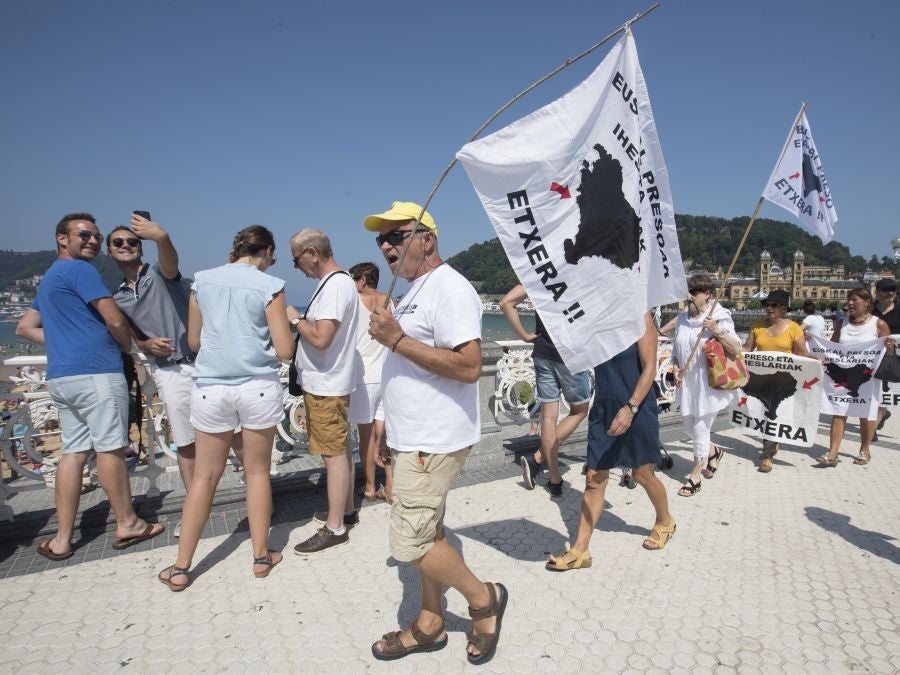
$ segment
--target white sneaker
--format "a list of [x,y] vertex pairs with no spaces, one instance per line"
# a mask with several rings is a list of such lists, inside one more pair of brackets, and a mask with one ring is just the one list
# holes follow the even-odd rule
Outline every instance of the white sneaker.
[[173,535],[176,539],[180,537],[180,531],[182,523],[180,519],[175,526],[173,530]]

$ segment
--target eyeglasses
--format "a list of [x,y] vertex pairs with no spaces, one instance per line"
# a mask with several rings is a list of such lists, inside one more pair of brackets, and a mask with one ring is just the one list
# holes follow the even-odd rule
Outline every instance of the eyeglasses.
[[136,247],[140,245],[140,240],[137,238],[115,238],[111,240],[111,245],[115,247],[123,247],[127,242],[127,246]]
[[878,289],[878,292],[891,293],[896,293],[897,289],[896,287],[892,288],[886,288]]
[[[384,235],[378,235],[375,239],[376,243],[380,248],[385,242],[393,247],[403,243],[407,236],[412,234],[414,230],[394,230]],[[422,233],[426,231],[424,227],[415,231],[418,233]]]
[[694,295],[707,292],[707,291],[699,289],[689,289],[689,295]]
[[270,265],[272,265],[276,264],[277,260],[277,257],[273,254],[272,256],[271,254],[271,259]]
[[101,242],[103,239],[103,235],[98,232],[91,232],[86,230],[82,230],[76,233],[67,233],[71,236],[77,236],[85,243],[92,239],[97,242]]
[[299,254],[292,257],[293,265],[295,268],[299,268],[299,263],[303,256],[304,255],[310,250],[306,249]]

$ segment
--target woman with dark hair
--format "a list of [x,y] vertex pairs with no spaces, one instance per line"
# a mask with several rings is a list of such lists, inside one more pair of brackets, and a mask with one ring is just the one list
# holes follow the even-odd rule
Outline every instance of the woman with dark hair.
[[236,427],[242,430],[244,472],[247,488],[247,513],[254,556],[252,570],[255,576],[262,579],[283,559],[280,552],[267,550],[272,504],[269,471],[276,424],[283,419],[282,389],[279,377],[280,363],[292,356],[293,346],[287,315],[283,281],[264,272],[276,262],[274,241],[271,232],[259,224],[242,229],[235,237],[228,264],[196,273],[189,304],[188,342],[197,353],[191,402],[191,421],[196,433],[196,462],[191,486],[184,503],[177,561],[159,573],[158,578],[173,591],[183,591],[189,583],[189,570],[201,533],[208,518],[215,491],[224,470]]
[[[765,320],[753,325],[744,346],[744,351],[774,351],[788,353],[806,357],[811,357],[806,345],[804,331],[797,323],[787,318],[790,296],[786,290],[776,289],[769,293],[763,304],[766,314]],[[758,472],[767,473],[773,469],[773,459],[779,448],[778,442],[764,439],[761,458],[758,467]]]
[[[831,341],[844,345],[852,345],[867,342],[881,338],[888,338],[886,345],[891,352],[894,348],[893,341],[889,338],[890,330],[886,322],[872,315],[873,298],[866,288],[857,288],[848,292],[848,310],[843,324],[835,330]],[[875,394],[870,402],[866,417],[859,419],[860,437],[860,448],[858,456],[853,460],[854,464],[865,465],[870,461],[870,445],[877,421],[881,384],[880,380],[875,380]],[[839,461],[838,454],[845,430],[847,416],[832,415],[830,429],[830,444],[828,454],[816,458],[820,465],[834,467]]]
[[[734,357],[742,349],[730,312],[719,304],[712,306],[713,282],[707,275],[694,275],[687,280],[691,303],[688,309],[677,315],[673,343],[673,363],[680,367],[676,372],[676,400],[682,412],[683,427],[693,440],[694,463],[686,482],[678,491],[679,496],[694,496],[701,488],[701,469],[705,478],[713,478],[725,453],[710,441],[711,428],[718,412],[730,404],[735,392],[714,389],[709,385],[707,365],[702,346],[712,338],[718,339],[729,356]],[[699,337],[702,341],[689,364],[688,359]]]
[[[367,501],[381,499],[392,503],[393,473],[390,461],[390,454],[386,445],[381,380],[382,367],[387,354],[387,348],[375,340],[369,333],[369,323],[372,312],[378,307],[384,307],[388,295],[378,291],[379,269],[374,263],[364,262],[351,267],[349,272],[356,284],[360,302],[360,311],[357,335],[356,350],[361,361],[356,389],[351,395],[348,411],[348,422],[357,425],[359,436],[359,453],[365,476],[363,496]],[[385,485],[377,490],[375,483],[376,465],[383,467],[385,474]]]

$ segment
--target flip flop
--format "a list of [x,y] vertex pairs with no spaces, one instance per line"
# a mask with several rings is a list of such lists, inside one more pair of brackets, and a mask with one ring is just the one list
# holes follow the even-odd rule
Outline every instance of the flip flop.
[[[135,545],[153,538],[165,531],[165,527],[158,523],[147,523],[145,528],[139,535],[118,539],[111,545],[114,550],[123,550]],[[157,531],[153,529],[156,524],[161,528]]]
[[38,545],[36,549],[38,553],[52,561],[61,561],[70,558],[74,555],[74,549],[70,549],[68,552],[60,554],[54,552],[50,547],[50,543],[52,542],[52,538],[45,540]]

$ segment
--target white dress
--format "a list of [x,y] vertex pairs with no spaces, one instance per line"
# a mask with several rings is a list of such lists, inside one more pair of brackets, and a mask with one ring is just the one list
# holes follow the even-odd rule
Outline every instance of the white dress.
[[[691,318],[687,310],[678,315],[673,342],[673,361],[680,366],[686,362],[695,343],[702,330],[703,338],[684,376],[682,386],[676,390],[676,402],[680,405],[682,415],[703,416],[718,412],[730,404],[735,392],[715,389],[709,386],[706,361],[703,351],[704,343],[714,336],[707,330],[703,329],[702,324],[709,312],[708,308],[697,317]],[[734,339],[738,339],[730,312],[717,303],[712,315],[721,330]]]

